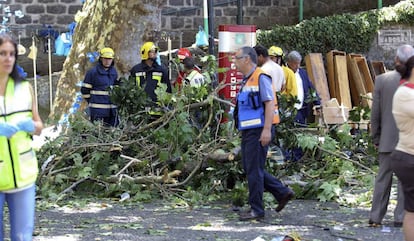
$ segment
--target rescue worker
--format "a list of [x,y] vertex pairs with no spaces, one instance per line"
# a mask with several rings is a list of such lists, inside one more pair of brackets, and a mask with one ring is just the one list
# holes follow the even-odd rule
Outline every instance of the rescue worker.
[[235,52],[234,59],[234,63],[237,69],[242,73],[244,77],[240,91],[237,97],[237,103],[234,115],[238,128],[241,132],[242,140],[241,146],[242,150],[242,160],[243,168],[247,178],[249,193],[249,203],[252,208],[248,211],[240,214],[240,220],[243,221],[263,218],[265,214],[263,203],[263,193],[265,189],[271,193],[279,203],[275,211],[280,212],[294,195],[292,191],[264,169],[268,147],[274,133],[274,128],[273,124],[277,124],[279,121],[277,109],[275,90],[272,86],[272,80],[264,71],[257,67],[257,55],[255,50],[251,47],[242,47]]
[[264,47],[260,45],[256,45],[254,48],[257,54],[258,58],[258,66],[272,78],[272,80],[273,88],[276,89],[276,92],[280,92],[281,90],[285,88],[286,81],[285,79],[283,70],[281,66],[275,62],[271,60],[268,54],[268,50]]
[[205,79],[203,75],[202,75],[196,67],[194,59],[192,57],[188,57],[183,60],[184,74],[184,83],[187,84],[188,84],[193,87],[199,87],[205,83]]
[[[17,44],[9,35],[2,33],[0,36],[0,240],[4,240],[4,229],[5,225],[4,218],[9,217],[10,229],[10,235],[9,236],[11,241],[32,241],[32,237],[34,228],[35,212],[35,184],[38,174],[38,162],[34,151],[32,147],[32,134],[40,135],[43,125],[42,121],[39,115],[33,89],[29,82],[23,79],[19,74],[16,62],[18,53]],[[7,203],[9,216],[4,215],[4,209],[5,203]]]
[[102,121],[104,125],[113,126],[117,126],[119,123],[119,118],[116,104],[112,104],[109,94],[109,89],[115,85],[119,85],[118,74],[114,66],[114,56],[115,54],[112,48],[106,47],[100,50],[98,64],[87,72],[81,88],[82,97],[88,102],[89,113],[91,122]]
[[154,103],[157,102],[157,97],[155,93],[155,89],[161,84],[167,84],[167,92],[171,93],[171,84],[168,78],[168,70],[156,62],[157,55],[159,48],[152,42],[145,42],[140,50],[141,59],[141,63],[138,64],[132,67],[130,71],[130,75],[134,78],[136,85],[142,87]]
[[183,63],[184,59],[188,57],[192,57],[192,55],[189,49],[187,48],[180,48],[177,52],[177,56],[178,58],[180,63],[179,68],[179,72],[176,81],[174,82],[174,86],[179,88],[179,90],[181,86],[185,75]]
[[285,79],[285,85],[283,89],[282,90],[282,94],[289,95],[295,97],[297,97],[298,92],[297,87],[296,80],[294,72],[285,65],[284,60],[283,61],[284,55],[283,51],[280,47],[274,46],[272,46],[268,49],[268,53],[271,60],[278,64],[282,67]]

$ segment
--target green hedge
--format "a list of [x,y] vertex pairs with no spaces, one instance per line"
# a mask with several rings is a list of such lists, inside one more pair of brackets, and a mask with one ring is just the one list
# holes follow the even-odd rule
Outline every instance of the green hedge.
[[383,26],[394,24],[407,24],[411,25],[414,21],[414,0],[402,1],[394,6],[362,12],[358,14],[348,14],[334,15],[322,18],[318,17],[303,21],[296,25],[292,26],[287,26],[275,25],[272,29],[258,32],[258,43],[268,47],[275,45],[281,47],[285,50],[296,50],[305,55],[312,52],[326,53],[334,49],[351,53],[367,53],[379,29]]

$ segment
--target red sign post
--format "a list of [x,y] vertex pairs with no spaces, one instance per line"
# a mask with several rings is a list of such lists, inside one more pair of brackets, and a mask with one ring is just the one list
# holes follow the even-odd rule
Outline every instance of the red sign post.
[[[256,25],[219,25],[219,44],[218,46],[219,68],[227,70],[225,72],[219,73],[218,77],[221,84],[227,84],[224,88],[220,90],[219,95],[223,98],[230,101],[234,102],[237,94],[240,88],[240,84],[235,84],[241,82],[243,78],[242,74],[238,72],[232,60],[232,58],[236,50],[247,45],[252,47],[256,45]],[[227,122],[224,119],[223,122]]]

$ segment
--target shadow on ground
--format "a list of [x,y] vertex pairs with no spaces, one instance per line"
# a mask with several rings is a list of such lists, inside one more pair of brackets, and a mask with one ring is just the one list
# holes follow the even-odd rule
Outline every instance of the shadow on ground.
[[255,221],[239,222],[237,212],[233,211],[231,205],[221,204],[191,208],[187,206],[179,206],[168,203],[150,203],[146,204],[128,203],[122,203],[111,201],[89,202],[81,207],[77,205],[58,207],[50,207],[42,211],[37,211],[36,235],[32,241],[47,241],[51,240],[66,241],[94,240],[105,241],[126,240],[130,241],[143,240],[153,241],[168,240],[212,240],[225,241],[246,240],[250,241],[260,236],[266,241],[288,234],[296,234],[300,236],[302,241],[307,241],[371,240],[380,241],[403,240],[402,228],[393,228],[392,224],[391,209],[387,215],[383,227],[377,228],[371,228],[367,226],[368,208],[350,208],[342,207],[336,203],[324,203],[306,200],[294,200],[282,211],[278,213],[271,209],[266,210],[266,218],[260,222]]

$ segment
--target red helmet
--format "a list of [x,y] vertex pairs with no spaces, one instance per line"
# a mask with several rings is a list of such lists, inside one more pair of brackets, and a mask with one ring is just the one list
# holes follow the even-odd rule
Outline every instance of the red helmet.
[[190,49],[184,48],[180,48],[177,53],[178,58],[181,60],[185,59],[187,57],[191,57],[192,55],[190,51],[188,50]]

